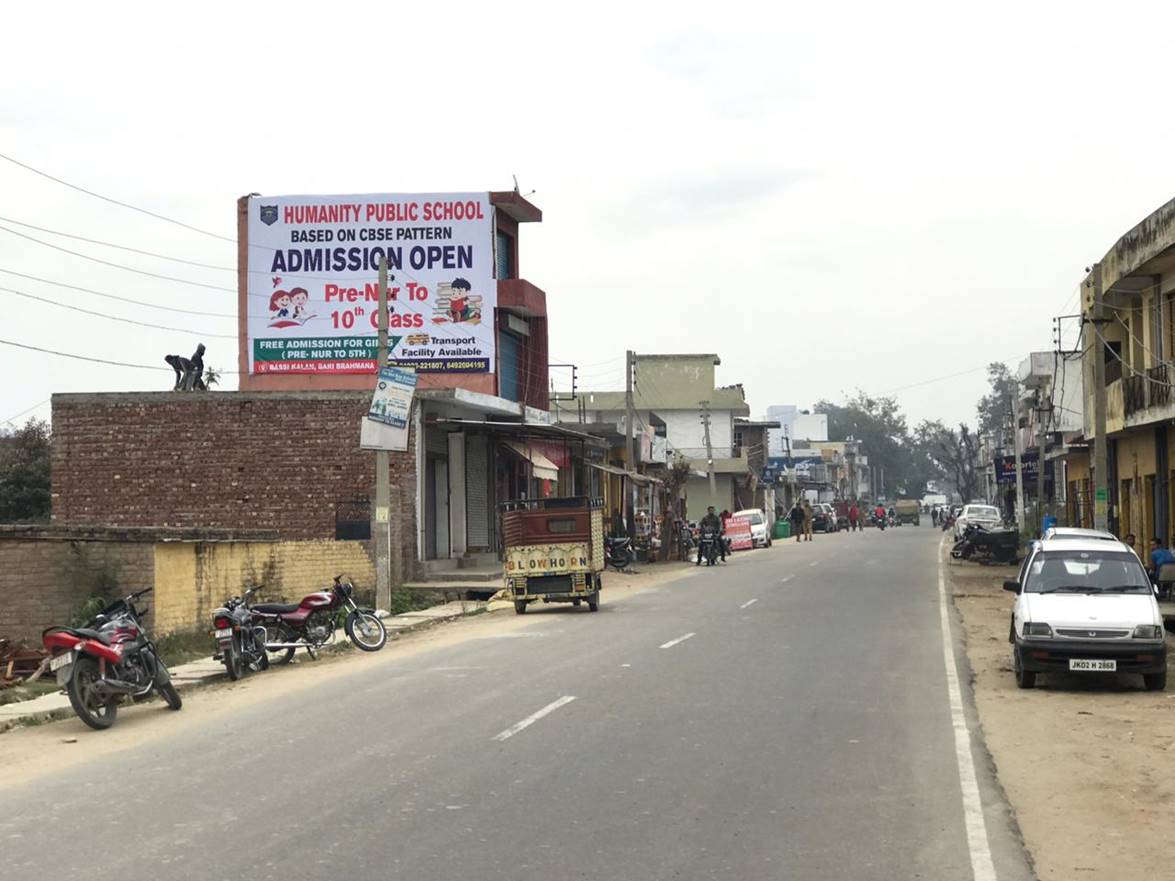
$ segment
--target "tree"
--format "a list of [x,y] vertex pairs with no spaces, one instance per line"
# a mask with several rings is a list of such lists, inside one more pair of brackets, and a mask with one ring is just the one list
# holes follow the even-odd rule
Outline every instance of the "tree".
[[1017,391],[1017,383],[1005,364],[998,362],[993,362],[988,365],[987,370],[990,392],[981,398],[977,404],[978,432],[980,436],[994,435],[1003,438],[1011,423],[1011,401]]
[[934,477],[934,470],[928,459],[917,449],[905,419],[894,397],[872,397],[859,390],[856,395],[839,405],[822,399],[814,407],[815,412],[827,415],[829,440],[841,441],[851,438],[859,441],[871,467],[880,468],[884,483],[880,490],[886,495],[893,491],[917,498],[924,493],[926,481]]
[[23,522],[48,520],[50,510],[50,428],[45,421],[30,418],[23,426],[15,430],[0,430],[0,522]]
[[940,421],[922,421],[915,431],[917,444],[946,478],[952,480],[961,498],[966,501],[976,498],[978,493],[978,476],[976,468],[978,439],[966,424],[960,423],[958,430],[948,428]]

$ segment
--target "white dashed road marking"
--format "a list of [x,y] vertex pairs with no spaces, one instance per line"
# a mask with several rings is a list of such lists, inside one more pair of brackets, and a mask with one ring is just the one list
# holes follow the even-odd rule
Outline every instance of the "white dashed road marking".
[[740,609],[745,609],[757,602],[757,598],[753,598],[740,606]]
[[681,643],[696,635],[695,632],[691,632],[669,641],[659,646],[662,649],[668,649]]
[[494,736],[493,740],[503,742],[559,708],[575,700],[577,697],[565,695],[556,700],[539,710],[507,729]]

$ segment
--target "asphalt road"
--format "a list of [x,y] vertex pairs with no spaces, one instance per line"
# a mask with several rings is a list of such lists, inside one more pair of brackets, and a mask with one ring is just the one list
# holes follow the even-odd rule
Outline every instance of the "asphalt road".
[[[1,790],[0,833],[0,877],[137,881],[141,879],[480,879],[970,879],[976,827],[987,848],[1000,881],[1032,878],[981,746],[973,750],[983,817],[966,815],[959,756],[948,693],[938,589],[938,531],[924,526],[828,536],[740,555],[727,565],[610,603],[606,585],[600,613],[558,606],[469,624],[469,640],[399,659],[392,651],[337,681],[268,699],[263,688],[239,712],[197,729],[167,725],[174,733]],[[191,695],[191,702],[217,699],[208,691]]]

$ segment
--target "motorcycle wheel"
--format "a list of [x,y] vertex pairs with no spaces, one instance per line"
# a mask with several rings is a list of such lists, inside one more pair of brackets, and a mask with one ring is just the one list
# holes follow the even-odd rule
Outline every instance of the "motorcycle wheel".
[[163,685],[157,686],[159,692],[170,709],[174,711],[181,710],[183,703],[182,698],[172,683],[170,681]]
[[244,674],[244,665],[241,654],[235,643],[225,652],[223,661],[229,679],[233,681],[238,681]]
[[[296,635],[291,632],[284,626],[271,626],[266,628],[266,643],[287,642],[295,641]],[[278,649],[270,653],[273,658],[268,662],[283,665],[288,664],[293,658],[296,650],[294,647],[284,649]]]
[[344,628],[348,636],[359,650],[370,652],[378,651],[386,644],[387,638],[386,628],[381,620],[373,614],[364,612],[352,612],[347,617],[344,624]]
[[96,694],[94,686],[99,678],[97,661],[91,657],[83,655],[77,659],[67,687],[67,692],[74,711],[87,726],[97,730],[107,729],[115,722],[117,714],[117,704],[113,701],[105,702]]

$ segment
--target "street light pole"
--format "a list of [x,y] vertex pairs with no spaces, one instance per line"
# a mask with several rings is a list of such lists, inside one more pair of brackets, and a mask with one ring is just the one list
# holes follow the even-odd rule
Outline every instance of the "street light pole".
[[1101,336],[1104,319],[1104,309],[1102,285],[1102,268],[1100,263],[1095,263],[1091,272],[1092,300],[1090,320],[1093,326],[1094,338],[1090,347],[1093,353],[1094,415],[1094,447],[1091,465],[1094,485],[1094,529],[1105,530],[1108,526],[1108,455],[1106,433],[1107,415],[1105,367],[1105,344]]

